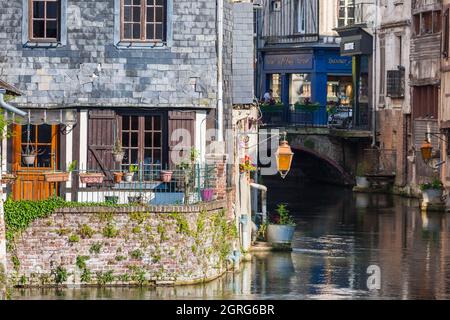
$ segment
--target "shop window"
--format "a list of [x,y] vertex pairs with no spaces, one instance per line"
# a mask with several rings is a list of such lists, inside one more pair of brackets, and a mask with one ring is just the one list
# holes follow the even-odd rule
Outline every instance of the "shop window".
[[269,78],[269,89],[272,89],[273,91],[273,96],[276,100],[280,100],[281,98],[281,75],[279,74],[271,74]]
[[344,106],[347,107],[351,106],[351,100],[353,93],[352,77],[338,76],[329,76],[327,84],[327,103],[336,103],[340,106]]
[[289,104],[293,105],[294,104],[303,102],[305,98],[311,99],[311,78],[310,74],[291,74],[290,79],[290,83],[289,88],[290,92],[289,99]]

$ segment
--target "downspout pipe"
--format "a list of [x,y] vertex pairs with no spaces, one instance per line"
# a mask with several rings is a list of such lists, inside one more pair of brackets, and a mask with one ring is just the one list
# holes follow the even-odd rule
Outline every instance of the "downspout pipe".
[[265,223],[267,220],[267,199],[266,195],[267,191],[268,190],[266,186],[260,184],[252,183],[250,184],[251,188],[253,188],[261,191],[261,205],[262,223]]
[[2,88],[0,88],[0,107],[6,110],[7,111],[11,112],[20,116],[23,117],[27,116],[27,112],[21,110],[17,108],[12,106],[4,101],[4,95],[6,92],[6,90]]
[[376,118],[377,106],[378,99],[377,98],[377,88],[378,90],[376,72],[377,74],[377,50],[378,32],[377,27],[378,29],[379,0],[376,0],[375,11],[375,15],[373,33],[373,54],[372,58],[373,60],[372,73],[373,71],[372,80],[373,91],[372,112],[372,143],[371,147],[374,148],[376,147],[377,139],[377,132],[376,128],[377,124]]
[[223,119],[224,119],[223,114],[224,110],[223,109],[223,49],[224,27],[224,0],[217,0],[217,138],[219,142],[224,142],[224,134],[223,130],[224,126]]

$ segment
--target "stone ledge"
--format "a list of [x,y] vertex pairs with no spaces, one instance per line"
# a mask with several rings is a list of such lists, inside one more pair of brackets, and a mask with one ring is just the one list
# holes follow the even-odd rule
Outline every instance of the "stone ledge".
[[60,208],[55,210],[55,213],[69,213],[73,214],[92,213],[112,213],[121,214],[141,212],[162,213],[170,213],[174,212],[183,213],[194,213],[205,210],[209,211],[222,209],[226,208],[226,201],[220,200],[196,205],[179,205],[141,206],[117,207],[91,206],[93,207],[78,207]]

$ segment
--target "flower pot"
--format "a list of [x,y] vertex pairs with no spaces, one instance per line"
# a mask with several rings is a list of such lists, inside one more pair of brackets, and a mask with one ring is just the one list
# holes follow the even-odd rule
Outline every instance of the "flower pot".
[[281,225],[269,224],[267,228],[267,241],[271,243],[278,244],[290,244],[292,241],[294,235],[295,227],[296,226],[288,225]]
[[44,180],[47,182],[65,182],[69,181],[69,173],[67,172],[52,172],[48,171],[50,172],[44,172],[43,174],[44,176]]
[[115,172],[113,173],[114,179],[114,183],[120,183],[122,181],[123,173],[121,172]]
[[32,154],[22,154],[22,160],[25,165],[29,166],[34,165],[35,161],[36,155]]
[[427,189],[422,191],[423,203],[426,204],[441,204],[442,202],[442,200],[443,190],[437,189]]
[[125,181],[128,182],[133,182],[134,172],[127,172],[129,173],[125,173],[123,176]]
[[105,196],[105,202],[113,204],[118,204],[119,200],[119,197],[117,196]]
[[214,189],[204,189],[202,190],[201,191],[201,195],[202,201],[207,202],[209,202],[213,200],[214,194]]
[[162,182],[170,182],[172,178],[173,172],[173,171],[162,170],[160,174],[160,178]]
[[105,176],[101,173],[80,173],[80,179],[81,183],[88,184],[102,184]]
[[370,183],[366,177],[362,176],[357,176],[356,179],[356,183],[358,188],[368,188],[370,187]]
[[117,162],[121,163],[123,161],[125,153],[123,152],[114,152],[112,153],[113,159],[116,163]]

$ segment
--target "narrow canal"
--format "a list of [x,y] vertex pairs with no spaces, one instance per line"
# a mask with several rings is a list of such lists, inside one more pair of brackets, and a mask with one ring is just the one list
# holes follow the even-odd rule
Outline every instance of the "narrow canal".
[[[450,214],[440,213],[420,213],[417,200],[384,195],[354,194],[349,190],[338,187],[285,182],[282,188],[272,187],[268,204],[272,208],[279,202],[287,203],[297,222],[293,253],[261,253],[253,256],[253,262],[245,264],[239,273],[230,273],[220,279],[204,285],[169,288],[114,288],[66,289],[62,290],[48,289],[17,289],[13,291],[13,299],[375,299],[450,299]],[[381,271],[381,289],[369,290],[367,286],[367,267],[377,265]],[[268,186],[280,186],[277,181],[264,180]]]

